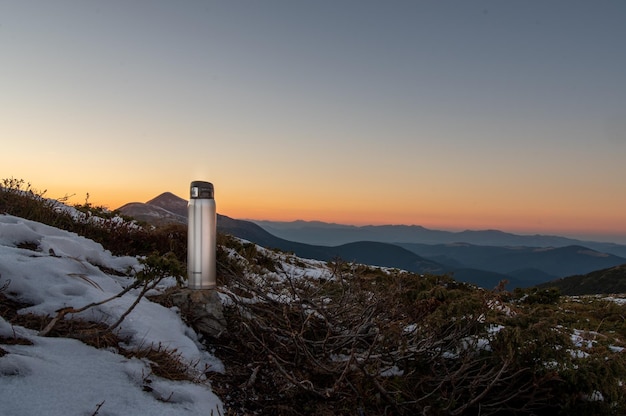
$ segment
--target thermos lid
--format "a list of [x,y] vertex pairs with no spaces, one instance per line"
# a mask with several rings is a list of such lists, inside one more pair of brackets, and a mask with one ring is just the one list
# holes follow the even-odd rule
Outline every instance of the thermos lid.
[[201,181],[192,181],[190,189],[190,199],[214,199],[214,191],[213,184],[209,182]]

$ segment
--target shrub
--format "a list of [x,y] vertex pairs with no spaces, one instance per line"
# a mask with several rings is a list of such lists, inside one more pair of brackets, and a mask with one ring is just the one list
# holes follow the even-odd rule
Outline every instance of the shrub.
[[12,215],[39,222],[82,235],[99,243],[116,255],[124,255],[145,256],[155,252],[162,254],[172,252],[180,262],[186,260],[187,230],[185,225],[171,225],[158,228],[142,225],[127,217],[123,217],[102,207],[94,207],[86,201],[84,205],[74,205],[75,214],[65,205],[56,200],[43,197],[46,191],[40,192],[34,190],[30,184],[21,179],[3,179],[0,191],[0,211]]
[[[228,335],[209,341],[231,369],[224,375],[212,374],[213,388],[232,399],[227,405],[233,413],[278,414],[306,413],[327,414],[472,414],[492,415],[621,414],[626,402],[622,385],[625,360],[619,349],[621,334],[616,332],[609,336],[587,331],[581,336],[564,305],[565,299],[548,291],[527,302],[519,302],[526,292],[515,296],[499,291],[490,292],[457,282],[448,276],[420,275],[395,270],[356,265],[338,260],[327,263],[331,275],[327,278],[298,277],[283,273],[276,280],[249,271],[256,267],[257,261],[252,249],[244,244],[236,249],[249,257],[227,257],[240,268],[224,266],[225,282],[221,290],[233,300],[225,312],[230,326]],[[620,311],[613,305],[577,303],[581,316],[596,316],[587,323],[613,332]],[[593,344],[575,342],[576,336],[594,337]]]

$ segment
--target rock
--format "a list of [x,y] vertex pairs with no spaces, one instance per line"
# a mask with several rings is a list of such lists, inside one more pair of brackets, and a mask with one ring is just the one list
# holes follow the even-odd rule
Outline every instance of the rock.
[[226,322],[223,313],[223,307],[217,292],[213,289],[203,289],[201,290],[184,288],[173,294],[171,298],[173,304],[179,308],[183,317],[192,328],[202,335],[217,338],[226,332]]

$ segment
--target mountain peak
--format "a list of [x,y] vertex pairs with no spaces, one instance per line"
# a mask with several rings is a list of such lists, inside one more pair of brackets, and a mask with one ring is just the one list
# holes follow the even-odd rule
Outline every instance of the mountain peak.
[[146,202],[148,204],[154,205],[165,202],[171,202],[180,203],[180,201],[187,203],[187,200],[185,200],[170,192],[164,192],[162,193],[156,197]]
[[187,216],[187,207],[188,201],[184,199],[177,196],[170,192],[165,192],[146,202],[147,206],[148,205],[159,207],[168,211],[175,214],[185,217]]
[[181,198],[170,192],[165,192],[145,203],[135,202],[126,204],[118,209],[121,213],[155,225],[162,225],[172,223],[179,223],[186,224],[187,212],[187,200]]

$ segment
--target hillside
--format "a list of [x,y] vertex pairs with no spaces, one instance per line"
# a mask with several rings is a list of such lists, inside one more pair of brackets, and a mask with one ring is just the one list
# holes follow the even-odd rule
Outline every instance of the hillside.
[[252,222],[237,220],[220,215],[217,222],[218,231],[230,234],[251,241],[264,247],[271,248],[293,253],[300,257],[326,261],[340,258],[346,261],[378,266],[398,268],[419,273],[445,273],[450,268],[432,261],[427,260],[405,249],[395,245],[375,242],[358,242],[332,247],[311,245],[293,242],[276,237],[267,232]]
[[625,263],[626,259],[610,254],[598,252],[585,247],[575,245],[562,247],[519,247],[479,246],[465,243],[445,244],[434,245],[405,243],[400,245],[424,257],[434,259],[443,263],[454,262],[457,266],[478,269],[512,276],[527,282],[526,286],[532,285],[546,281],[575,274],[581,274]]
[[[298,227],[314,234],[340,233],[345,238],[370,237],[392,240],[397,239],[425,238],[430,239],[451,238],[452,233],[426,229],[418,226],[379,226],[357,227],[317,222],[265,223],[266,229],[254,222],[235,219],[217,214],[217,230],[257,243],[265,247],[279,249],[302,257],[328,261],[336,257],[360,263],[398,268],[418,273],[451,273],[459,280],[487,288],[494,288],[501,280],[506,280],[509,288],[528,287],[561,277],[588,272],[624,263],[626,259],[575,245],[559,247],[483,246],[465,243],[443,244],[399,243],[395,244],[378,241],[353,241],[338,245],[318,245],[301,243],[278,237],[267,230],[279,232]],[[187,201],[168,192],[166,192],[145,203],[126,204],[117,210],[124,214],[157,225],[186,223]],[[455,237],[468,236],[474,238],[478,236],[485,241],[511,242],[517,241],[561,243],[577,241],[558,237],[535,236],[531,239],[495,231],[481,232],[454,233]]]
[[619,293],[626,293],[626,263],[621,265],[591,272],[583,275],[576,275],[540,284],[536,287],[543,288],[555,287],[559,289],[561,293],[568,295],[612,294]]
[[117,210],[122,213],[122,214],[133,218],[139,221],[142,221],[157,226],[161,226],[176,223],[186,224],[186,216],[181,216],[176,214],[161,207],[143,203],[133,202],[124,205]]
[[[199,335],[184,323],[176,311],[139,297],[140,290],[124,291],[131,288],[143,266],[136,257],[114,256],[99,244],[78,235],[36,222],[8,215],[0,215],[0,414],[8,416],[43,414],[54,416],[104,414],[195,416],[223,410],[221,401],[212,391],[202,368],[224,371],[223,363],[199,344]],[[69,308],[78,308],[93,305],[82,312],[69,313],[52,328],[52,317]],[[174,277],[169,276],[154,287],[161,291],[176,284]],[[116,328],[108,332],[107,327],[123,317],[125,311],[133,312]]]
[[147,205],[160,207],[181,217],[186,218],[188,213],[188,201],[184,199],[177,196],[170,192],[165,192],[146,202]]
[[[217,219],[217,230],[248,240],[265,247],[278,249],[288,252],[292,252],[301,257],[327,261],[338,257],[347,261],[389,267],[393,267],[421,273],[432,272],[444,273],[451,268],[422,258],[406,249],[394,245],[375,242],[359,242],[332,247],[311,245],[289,241],[272,235],[259,226],[249,221],[238,220],[218,214]],[[177,223],[186,223],[186,201],[169,193],[165,193],[143,204],[135,203],[124,205],[118,209],[121,213],[151,223],[165,224],[172,220]],[[185,218],[166,209],[176,210],[179,214],[185,212]],[[138,212],[142,215],[138,218],[133,214]],[[137,207],[143,207],[141,212]]]
[[[0,399],[3,415],[37,414],[43,407],[47,415],[86,414],[154,414],[171,415],[244,414],[271,415],[314,414],[329,415],[380,414],[409,415],[417,414],[546,415],[621,415],[626,411],[626,391],[622,382],[626,374],[624,300],[613,297],[562,297],[552,290],[486,291],[440,275],[420,274],[339,261],[314,261],[266,248],[220,233],[217,252],[218,290],[189,292],[183,285],[184,267],[175,259],[185,259],[184,234],[167,229],[168,245],[161,246],[161,229],[142,230],[132,223],[110,230],[110,224],[124,224],[118,216],[104,222],[96,209],[88,217],[75,209],[39,199],[33,206],[0,196],[0,229]],[[221,305],[223,329],[210,331],[199,324],[197,312]],[[128,252],[134,235],[160,250],[148,256],[115,255],[111,252]],[[83,236],[16,215],[19,210],[62,226],[85,231],[106,243],[105,247]],[[180,297],[201,299],[207,309],[185,306]],[[121,238],[106,238],[103,233],[123,234]]]

